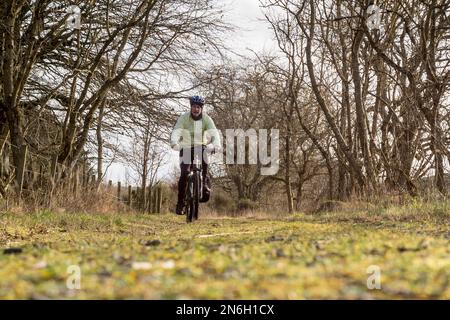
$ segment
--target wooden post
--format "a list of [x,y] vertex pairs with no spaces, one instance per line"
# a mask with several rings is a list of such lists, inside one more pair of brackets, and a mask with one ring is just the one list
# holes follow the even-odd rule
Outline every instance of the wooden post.
[[136,201],[136,205],[139,211],[140,209],[141,211],[141,206],[142,204],[141,199],[140,195],[141,197],[141,188],[139,187],[137,187],[135,193]]
[[55,182],[56,176],[57,164],[58,154],[57,156],[56,154],[52,156],[50,170],[50,176],[53,184]]
[[153,189],[151,185],[149,185],[148,188],[147,210],[148,213],[153,213],[152,210],[152,189]]
[[85,182],[84,189],[87,190],[88,190],[90,183],[90,176],[89,174],[85,174],[85,180],[84,178]]
[[121,200],[121,183],[119,180],[117,187],[117,196],[119,203]]
[[161,213],[162,197],[162,185],[160,184],[158,184],[157,191],[157,206],[156,211],[157,213]]
[[34,189],[34,185],[35,185],[38,178],[38,172],[34,170],[34,165],[33,167],[34,161],[33,163],[31,156],[28,162],[27,160],[27,171],[25,175],[26,177],[25,181],[27,182],[27,185],[29,189]]
[[82,165],[82,187],[85,191],[86,190],[88,185],[89,179],[88,173],[87,170],[87,165],[85,161],[84,161]]
[[48,206],[50,206],[52,202],[54,190],[55,190],[56,182],[57,165],[58,155],[54,154],[51,159],[50,162],[50,175],[49,179],[50,183],[50,189],[48,192],[48,198],[46,199],[47,205]]
[[132,188],[130,184],[128,187],[128,204],[130,207],[131,209],[132,201]]
[[152,213],[156,213],[157,201],[157,186],[155,186],[153,187],[152,196]]
[[144,185],[142,189],[140,194],[141,200],[141,211],[145,213],[146,211],[146,206],[147,202],[146,197],[146,186]]
[[39,187],[42,187],[43,186],[43,182],[44,168],[42,164],[40,165],[39,174]]
[[73,190],[74,196],[76,196],[78,195],[79,177],[79,168],[78,165],[75,169],[73,177]]
[[63,182],[64,184],[64,192],[67,196],[68,195],[72,192],[72,187],[73,171],[69,171],[66,177]]
[[153,192],[153,213],[158,213],[157,209],[158,205],[158,185],[157,183],[154,187]]
[[26,166],[26,162],[28,147],[27,145],[23,145],[20,149],[20,160],[19,165],[16,172],[16,179],[19,197],[21,196],[22,189],[23,185],[24,175]]

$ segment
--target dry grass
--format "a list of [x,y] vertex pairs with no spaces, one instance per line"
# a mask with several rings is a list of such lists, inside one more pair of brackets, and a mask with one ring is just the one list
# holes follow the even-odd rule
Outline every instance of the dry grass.
[[75,193],[62,189],[55,190],[51,197],[47,194],[38,190],[32,193],[25,194],[23,198],[19,200],[12,194],[9,196],[8,201],[0,199],[0,210],[17,213],[35,213],[45,210],[60,213],[70,212],[83,213],[99,213],[103,214],[118,213],[128,213],[134,211],[125,203],[117,201],[116,193],[104,186],[98,190],[95,188],[83,190]]
[[427,201],[417,198],[403,199],[403,205],[399,206],[393,202],[387,200],[376,203],[371,203],[359,201],[346,202],[342,202],[332,210],[325,211],[312,214],[315,219],[318,218],[328,221],[344,222],[348,221],[372,223],[392,221],[399,222],[429,222],[438,223],[446,225],[450,225],[450,200],[446,199],[440,201],[438,200]]

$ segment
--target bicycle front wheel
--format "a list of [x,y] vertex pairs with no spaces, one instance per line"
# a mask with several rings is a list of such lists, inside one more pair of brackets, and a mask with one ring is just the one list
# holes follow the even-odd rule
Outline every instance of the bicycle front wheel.
[[191,177],[189,177],[187,186],[186,199],[186,222],[188,223],[192,222],[193,218],[194,207],[193,202],[193,193],[194,195],[193,180],[195,180]]
[[193,213],[193,219],[196,220],[198,219],[199,206],[200,194],[200,188],[201,184],[200,179],[200,173],[198,172],[194,175],[193,180],[193,207],[192,205]]

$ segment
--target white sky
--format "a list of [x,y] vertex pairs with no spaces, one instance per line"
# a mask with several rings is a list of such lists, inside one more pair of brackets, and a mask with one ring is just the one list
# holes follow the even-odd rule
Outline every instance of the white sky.
[[273,40],[273,36],[268,23],[264,21],[265,17],[261,10],[259,0],[223,0],[224,4],[230,9],[229,19],[228,21],[237,26],[237,28],[234,36],[226,42],[229,46],[233,48],[241,54],[252,56],[250,49],[259,53],[263,51],[272,50],[276,47],[276,43]]
[[[258,53],[275,51],[277,47],[270,29],[268,23],[264,21],[264,16],[260,7],[259,0],[223,0],[219,3],[224,5],[227,12],[224,17],[225,20],[235,25],[236,29],[234,33],[230,35],[230,39],[224,39],[225,44],[232,48],[236,53],[250,57],[254,57],[253,51]],[[114,184],[118,181],[125,183],[127,169],[121,163],[113,163],[106,173],[105,180],[112,180]],[[178,166],[178,157],[176,151],[170,151],[170,158],[167,165],[161,169],[158,176],[164,179],[172,171],[174,166]]]

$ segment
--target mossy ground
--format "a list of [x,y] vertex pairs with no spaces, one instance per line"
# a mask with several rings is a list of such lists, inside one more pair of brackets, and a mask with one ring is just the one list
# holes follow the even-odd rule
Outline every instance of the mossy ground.
[[[188,225],[182,217],[167,214],[162,215],[121,214],[111,215],[41,212],[37,214],[0,213],[0,298],[5,299],[195,299],[302,299],[323,298],[327,299],[432,298],[450,299],[450,242],[449,206],[429,212],[424,208],[418,213],[411,214],[405,209],[353,213],[343,212],[313,215],[297,214],[280,217],[205,218]],[[67,288],[69,265],[79,265],[81,272],[81,290]],[[368,290],[367,285],[371,265],[378,266],[381,274],[381,289]],[[6,248],[20,248],[21,252],[7,254]]]

